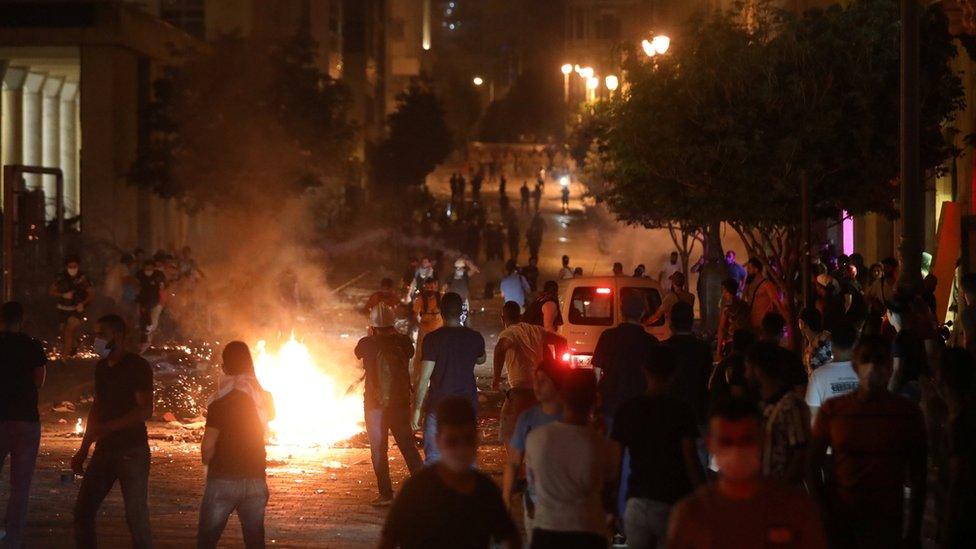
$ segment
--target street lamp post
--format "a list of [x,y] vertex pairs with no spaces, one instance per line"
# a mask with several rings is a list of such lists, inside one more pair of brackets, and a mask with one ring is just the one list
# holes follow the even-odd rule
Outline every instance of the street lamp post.
[[600,79],[595,76],[590,76],[586,78],[587,99],[591,101],[595,100],[597,90],[600,84]]
[[656,55],[662,55],[667,52],[670,46],[671,39],[666,35],[655,35],[651,40],[645,39],[641,41],[641,48],[648,57],[653,57]]
[[564,103],[569,104],[569,75],[573,72],[574,68],[572,64],[567,63],[567,64],[562,65],[561,70],[564,76]]
[[618,88],[619,86],[619,78],[615,75],[611,74],[606,76],[604,80],[606,87],[609,90],[611,97]]

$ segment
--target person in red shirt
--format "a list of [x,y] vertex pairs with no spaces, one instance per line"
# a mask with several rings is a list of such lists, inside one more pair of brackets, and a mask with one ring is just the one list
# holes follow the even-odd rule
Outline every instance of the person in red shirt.
[[[879,336],[870,336],[863,339],[853,352],[853,363],[860,385],[856,391],[826,401],[820,409],[813,426],[810,451],[810,486],[815,496],[823,503],[834,548],[918,546],[925,499],[927,446],[923,416],[918,406],[906,398],[888,391],[887,386],[893,370],[889,343]],[[906,483],[912,488],[905,540],[902,539],[904,491]],[[827,465],[826,454],[828,446],[833,450],[832,461]]]

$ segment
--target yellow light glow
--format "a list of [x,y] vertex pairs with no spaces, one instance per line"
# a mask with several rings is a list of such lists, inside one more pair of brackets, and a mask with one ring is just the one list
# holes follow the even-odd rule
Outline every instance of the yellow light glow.
[[594,90],[598,88],[600,84],[600,78],[593,76],[586,79],[586,88],[590,90]]
[[478,76],[475,76],[472,81],[475,86],[479,86],[483,85],[484,81],[482,77]]
[[619,86],[619,78],[615,75],[609,75],[605,77],[605,84],[608,90],[615,91]]
[[644,52],[647,56],[652,57],[657,54],[656,50],[651,41],[645,39],[641,41],[641,46]]
[[566,64],[562,65],[561,70],[561,72],[565,75],[567,75],[573,72],[574,68],[572,64]]
[[655,52],[659,54],[663,54],[667,52],[669,48],[671,39],[665,35],[656,35],[652,40],[651,44]]
[[579,75],[584,79],[591,79],[594,75],[594,69],[591,67],[584,67],[579,70]]
[[276,414],[269,426],[273,440],[282,445],[313,446],[328,446],[362,432],[363,414],[362,390],[351,392],[337,384],[336,380],[325,372],[312,355],[308,347],[292,334],[291,339],[284,343],[275,353],[269,350],[265,341],[258,341],[256,346],[255,373],[263,388],[273,394]]

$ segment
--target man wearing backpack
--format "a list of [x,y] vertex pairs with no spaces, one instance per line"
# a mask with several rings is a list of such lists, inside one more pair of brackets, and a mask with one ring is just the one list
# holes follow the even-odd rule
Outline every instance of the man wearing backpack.
[[410,383],[409,364],[414,352],[414,348],[410,338],[397,332],[394,327],[395,315],[393,309],[380,302],[370,311],[370,334],[359,341],[355,350],[356,357],[363,361],[365,389],[364,394],[364,414],[368,439],[370,444],[372,465],[377,479],[379,497],[370,503],[374,506],[389,506],[393,500],[393,491],[389,468],[388,453],[388,439],[391,432],[412,475],[423,466],[410,425]]

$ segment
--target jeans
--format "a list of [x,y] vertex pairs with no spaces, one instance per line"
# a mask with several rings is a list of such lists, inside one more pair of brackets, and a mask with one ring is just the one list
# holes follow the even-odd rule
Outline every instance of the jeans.
[[608,540],[602,536],[594,533],[586,532],[559,532],[535,528],[532,532],[530,549],[606,549],[609,545]]
[[423,463],[416,447],[410,423],[410,409],[406,406],[391,406],[386,408],[370,409],[365,410],[366,430],[370,446],[372,466],[377,480],[379,495],[393,497],[393,490],[390,476],[388,454],[389,434],[392,434],[411,474],[420,469]]
[[265,532],[264,525],[265,509],[270,495],[265,478],[253,479],[207,479],[200,511],[197,542],[198,549],[216,548],[230,515],[236,510],[240,522],[245,547],[249,549],[263,549],[265,545]]
[[440,460],[440,453],[436,443],[437,427],[436,417],[435,413],[431,412],[426,414],[424,424],[424,441],[423,439],[425,457],[424,464],[429,465],[436,463]]
[[148,548],[152,546],[148,504],[148,481],[150,465],[150,452],[148,446],[140,446],[118,449],[102,448],[96,445],[81,484],[74,509],[74,525],[76,548],[97,548],[96,519],[100,506],[117,479],[120,484],[124,502],[126,520],[133,542],[133,548]]
[[664,544],[666,537],[671,505],[660,501],[642,498],[630,498],[627,503],[627,507],[624,517],[624,527],[628,547],[632,549],[653,549]]
[[30,488],[38,454],[41,430],[39,422],[19,421],[0,421],[0,471],[8,454],[10,455],[10,491],[5,518],[6,534],[2,541],[9,547],[20,547],[23,543],[23,532],[26,521]]

